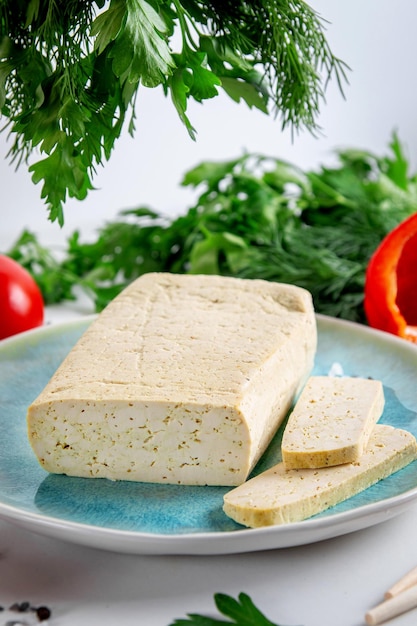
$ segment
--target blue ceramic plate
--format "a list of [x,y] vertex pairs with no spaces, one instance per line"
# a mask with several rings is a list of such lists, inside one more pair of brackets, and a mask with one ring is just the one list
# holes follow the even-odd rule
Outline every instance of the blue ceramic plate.
[[[345,502],[303,522],[259,529],[246,529],[234,523],[222,512],[222,498],[228,488],[176,486],[125,482],[113,482],[103,479],[81,479],[46,473],[39,465],[29,445],[26,430],[26,409],[42,389],[67,353],[92,321],[90,317],[68,323],[35,330],[0,343],[0,517],[37,532],[72,542],[115,551],[142,554],[223,554],[286,547],[305,544],[351,532],[383,521],[401,512],[417,498],[417,462]],[[369,376],[382,380],[385,389],[386,405],[381,421],[408,430],[417,436],[417,348],[408,342],[366,327],[317,315],[319,340],[314,374],[328,374],[335,364],[347,375]],[[280,438],[279,432],[255,470],[259,472],[279,460]]]

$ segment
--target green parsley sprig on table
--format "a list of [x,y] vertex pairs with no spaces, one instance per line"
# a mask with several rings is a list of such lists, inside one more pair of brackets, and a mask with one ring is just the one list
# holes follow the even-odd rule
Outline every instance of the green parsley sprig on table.
[[380,157],[363,150],[343,150],[338,153],[338,164],[331,168],[322,166],[318,171],[304,171],[292,164],[276,158],[246,154],[229,162],[203,162],[185,174],[183,184],[202,190],[196,203],[182,215],[171,219],[147,207],[122,211],[118,219],[107,223],[99,229],[95,241],[84,243],[76,230],[70,237],[67,246],[58,257],[42,245],[34,233],[25,231],[7,253],[29,270],[39,285],[47,305],[75,298],[77,288],[91,296],[98,312],[130,282],[145,272],[204,273],[263,279],[299,285],[311,291],[317,312],[358,322],[366,323],[363,306],[365,272],[370,257],[380,242],[398,223],[417,210],[417,177],[409,173],[404,148],[395,134],[388,155]]
[[169,626],[216,626],[220,625],[229,626],[279,626],[266,618],[254,604],[249,596],[244,593],[240,593],[237,600],[230,596],[225,594],[217,593],[214,597],[215,603],[218,610],[221,614],[231,619],[226,621],[208,617],[198,614],[188,614],[187,618],[177,619]]
[[[17,164],[28,163],[35,183],[42,183],[42,192],[52,221],[64,222],[64,205],[68,196],[83,200],[92,188],[92,177],[97,166],[110,158],[115,143],[127,122],[129,133],[134,134],[136,97],[140,86],[162,89],[171,99],[190,136],[194,139],[196,132],[187,114],[187,103],[191,99],[201,102],[216,96],[221,88],[235,101],[281,116],[282,127],[317,129],[316,119],[328,80],[335,78],[341,89],[346,81],[346,65],[332,53],[325,36],[325,25],[321,17],[302,0],[207,1],[189,0],[72,0],[57,3],[53,0],[3,0],[0,4],[0,111],[13,138],[9,157]],[[30,163],[33,153],[42,155],[40,160]],[[176,33],[180,35],[179,49],[175,50]]]

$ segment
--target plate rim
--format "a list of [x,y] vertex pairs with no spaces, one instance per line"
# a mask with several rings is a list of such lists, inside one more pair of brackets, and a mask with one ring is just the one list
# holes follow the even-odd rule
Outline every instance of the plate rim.
[[[229,554],[295,547],[333,538],[367,528],[397,516],[417,499],[417,486],[400,494],[326,517],[312,518],[278,526],[269,526],[258,528],[244,528],[234,531],[181,533],[167,534],[132,531],[70,521],[65,519],[22,510],[15,506],[0,502],[0,519],[10,522],[39,534],[90,547],[131,554],[178,555]],[[247,539],[253,539],[250,544],[246,546]],[[277,534],[281,537],[281,541],[276,541]],[[68,531],[72,531],[73,535],[67,535]],[[213,541],[219,545],[213,547]],[[109,544],[106,539],[112,540]]]

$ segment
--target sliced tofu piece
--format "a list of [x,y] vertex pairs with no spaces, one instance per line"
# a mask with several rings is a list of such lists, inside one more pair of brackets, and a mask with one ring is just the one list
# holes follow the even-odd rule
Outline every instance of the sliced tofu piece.
[[244,280],[214,276],[179,275],[156,273],[142,276],[122,292],[93,322],[28,411],[29,440],[42,466],[49,472],[79,476],[164,483],[224,485],[237,485],[244,481],[266,448],[312,369],[316,349],[317,333],[311,294],[297,287],[258,280]]
[[250,527],[258,527],[291,523],[303,520],[329,508],[364,490],[380,480],[401,469],[417,458],[417,449],[415,437],[406,431],[379,424],[374,427],[366,451],[358,462],[318,469],[294,469],[286,470],[284,464],[280,463],[227,493],[224,497],[224,510],[227,515],[240,524]]
[[375,424],[381,416],[384,408],[384,393],[381,381],[361,378],[317,376],[312,376],[308,380],[288,420],[282,439],[282,458],[286,468],[319,468],[358,460],[363,453]]

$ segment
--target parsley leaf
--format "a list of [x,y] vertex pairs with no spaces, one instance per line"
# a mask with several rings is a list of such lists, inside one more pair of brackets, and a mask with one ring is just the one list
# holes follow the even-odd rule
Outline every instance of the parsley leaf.
[[119,31],[108,54],[113,60],[112,66],[114,73],[124,81],[137,84],[141,81],[146,87],[155,87],[161,84],[172,72],[174,64],[166,36],[168,27],[163,19],[151,5],[145,0],[114,0],[115,4],[120,4],[125,13],[123,19],[122,27]]
[[231,619],[226,621],[197,614],[188,614],[188,618],[175,620],[170,626],[217,626],[221,624],[231,626],[232,624],[236,626],[279,626],[265,617],[261,612],[254,604],[249,596],[244,593],[240,593],[237,599],[225,594],[217,593],[214,597],[215,603],[218,610],[221,614]]

